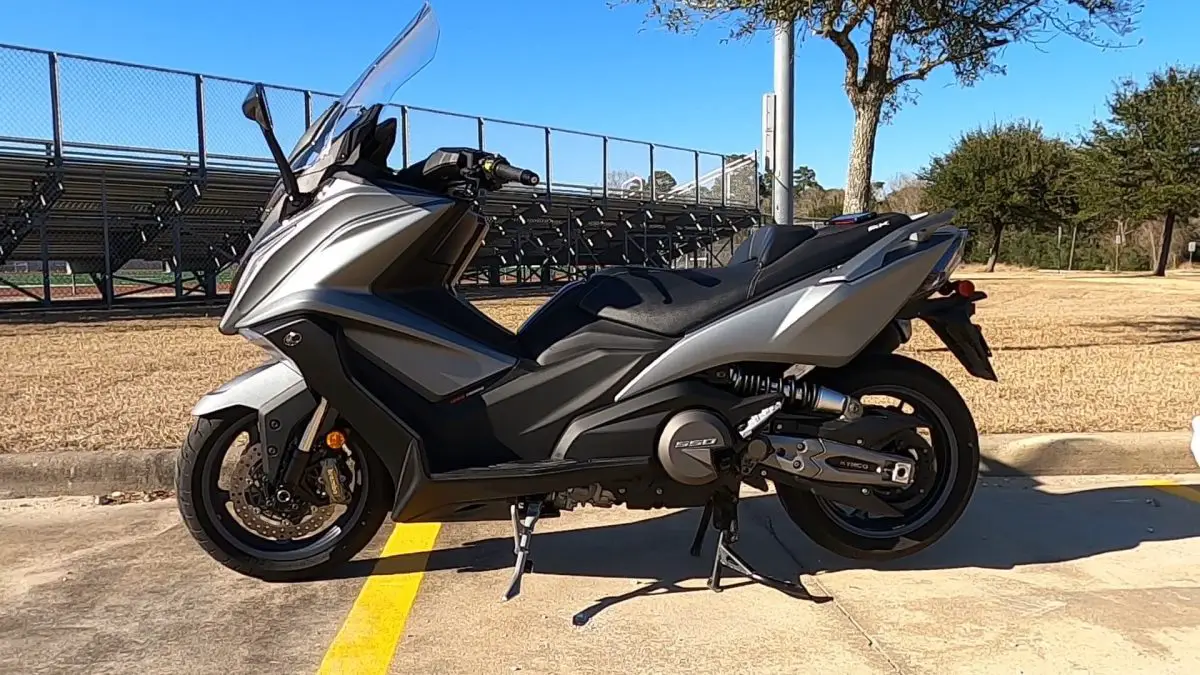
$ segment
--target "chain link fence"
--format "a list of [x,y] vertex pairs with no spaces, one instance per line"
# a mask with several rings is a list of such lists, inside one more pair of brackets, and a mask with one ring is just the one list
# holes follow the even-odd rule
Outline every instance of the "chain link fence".
[[[236,262],[259,223],[261,206],[275,181],[276,167],[258,128],[243,118],[240,105],[252,83],[247,81],[0,45],[0,204],[0,309],[84,299],[110,307],[132,297],[166,301],[216,298],[228,293]],[[542,185],[523,196],[529,206],[540,200],[551,206],[541,229],[525,227],[492,241],[496,266],[558,266],[554,279],[576,277],[580,270],[632,260],[683,267],[720,264],[712,248],[731,245],[731,236],[758,222],[757,155],[722,155],[569,130],[390,104],[384,114],[399,119],[402,129],[390,159],[395,167],[411,164],[438,147],[468,146],[495,152],[542,175]],[[293,147],[309,124],[338,99],[331,94],[279,86],[265,87],[276,133],[285,151]],[[489,285],[513,276],[493,271],[473,275]],[[512,259],[527,254],[542,261],[534,265]],[[503,229],[506,218],[492,214],[497,227]],[[520,195],[520,188],[510,186],[501,192]],[[639,208],[654,217],[636,220]]]

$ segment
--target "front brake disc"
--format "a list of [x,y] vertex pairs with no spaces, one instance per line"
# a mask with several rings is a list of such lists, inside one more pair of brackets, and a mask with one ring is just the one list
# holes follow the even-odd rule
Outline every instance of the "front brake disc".
[[235,513],[245,527],[260,536],[281,540],[292,540],[301,538],[316,532],[329,521],[335,510],[333,505],[316,506],[299,502],[279,504],[269,492],[270,488],[266,480],[260,443],[255,443],[246,448],[233,471],[230,494]]

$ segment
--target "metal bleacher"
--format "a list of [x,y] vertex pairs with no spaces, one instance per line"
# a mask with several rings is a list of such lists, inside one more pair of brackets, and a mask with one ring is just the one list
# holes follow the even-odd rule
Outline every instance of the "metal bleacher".
[[[234,266],[259,224],[261,209],[277,175],[253,124],[240,118],[239,101],[249,82],[0,45],[0,312],[63,307],[101,308],[219,302],[227,294]],[[497,150],[542,174],[543,184],[536,189],[506,188],[491,195],[484,212],[492,228],[461,284],[482,289],[549,288],[608,265],[720,266],[737,240],[759,223],[757,154],[724,155],[552,128],[398,105],[392,111],[402,124],[392,163],[405,165],[437,146],[468,145]],[[286,147],[333,98],[327,94],[284,87],[268,87],[268,99]],[[470,138],[429,128],[430,118],[445,127],[465,124]],[[536,144],[494,139],[520,133],[538,137]],[[594,154],[562,150],[585,142],[600,150]],[[154,105],[138,105],[137,97],[154,97]],[[180,104],[167,110],[161,98]]]

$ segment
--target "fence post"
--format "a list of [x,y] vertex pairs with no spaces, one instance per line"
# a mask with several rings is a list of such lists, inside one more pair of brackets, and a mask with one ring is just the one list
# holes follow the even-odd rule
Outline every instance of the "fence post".
[[485,120],[481,117],[477,117],[478,150],[482,151],[484,150],[485,140]]
[[59,58],[56,52],[48,55],[49,61],[50,93],[51,99],[53,151],[55,164],[61,164],[63,151],[63,133],[59,84]]
[[694,158],[694,203],[699,206],[700,200],[700,191],[699,193],[700,185],[699,181],[700,175],[700,156],[699,151],[693,150]]
[[608,185],[607,181],[608,171],[608,152],[609,138],[603,135],[602,140],[602,198],[607,201],[608,195]]
[[204,174],[207,168],[206,149],[205,99],[204,94],[204,75],[196,74],[195,79],[197,134],[198,163],[200,173]]
[[550,127],[544,127],[545,137],[545,184],[548,199],[552,199],[551,193],[552,191],[552,174],[551,172],[552,160],[551,137],[552,133]]
[[114,286],[112,276],[112,268],[109,215],[107,197],[107,170],[101,170],[101,203],[103,247],[103,263],[104,267],[103,286],[100,290],[106,307],[111,310],[113,303]]
[[[54,180],[59,180],[63,154],[63,135],[61,111],[59,68],[59,56],[53,52],[48,55],[52,120],[53,148],[53,161]],[[47,218],[39,218],[40,255],[42,259],[43,283],[43,304],[48,306],[51,302],[51,276],[49,243]]]
[[312,93],[308,90],[304,90],[304,110],[305,128],[306,130],[312,125]]
[[761,200],[759,174],[759,153],[756,148],[753,153],[754,162],[752,174],[753,184],[754,203],[753,208],[761,213]]
[[656,187],[655,164],[655,147],[652,143],[648,144],[649,150],[649,171],[650,193],[650,202],[656,202]]
[[[721,157],[721,174],[720,178],[721,188],[721,206],[726,207],[727,205],[729,188],[726,176],[726,157],[723,153]],[[757,180],[757,174],[754,179]]]

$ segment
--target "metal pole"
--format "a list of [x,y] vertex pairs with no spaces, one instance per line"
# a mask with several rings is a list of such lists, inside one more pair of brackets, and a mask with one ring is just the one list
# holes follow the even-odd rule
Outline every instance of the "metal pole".
[[652,202],[656,201],[656,186],[655,163],[655,147],[653,144],[649,144],[649,161],[650,201]]
[[103,284],[101,290],[106,308],[112,309],[114,286],[112,278],[112,267],[109,214],[107,196],[107,171],[101,170],[101,202],[103,246],[104,256],[103,261],[104,269]]
[[550,127],[544,127],[544,133],[545,143],[544,147],[545,153],[545,169],[544,186],[548,200],[552,201],[552,175],[551,170],[552,166],[551,131]]
[[205,107],[204,84],[203,75],[195,75],[195,88],[196,110],[198,164],[201,174],[206,173],[207,163],[206,140]]
[[794,119],[794,42],[795,25],[794,21],[780,22],[775,28],[774,49],[775,128],[774,139],[774,164],[772,197],[774,221],[779,224],[791,224],[793,220],[793,141]]
[[608,152],[609,138],[605,135],[602,140],[602,198],[606,201],[608,197]]

